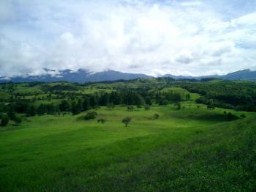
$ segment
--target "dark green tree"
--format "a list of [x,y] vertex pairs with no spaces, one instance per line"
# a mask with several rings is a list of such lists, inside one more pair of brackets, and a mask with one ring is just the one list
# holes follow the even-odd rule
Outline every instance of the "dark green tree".
[[82,103],[83,111],[86,111],[90,109],[90,99],[88,97],[84,97]]
[[46,108],[44,104],[40,104],[37,109],[37,114],[39,115],[43,115],[47,112]]
[[10,120],[14,120],[16,118],[15,109],[14,111],[14,106],[11,104],[10,103],[7,114]]
[[34,105],[30,105],[30,107],[29,105],[26,112],[27,116],[35,116],[36,114],[36,109]]
[[71,106],[71,110],[73,115],[79,114],[82,110],[82,104],[80,100],[78,101],[73,101]]
[[70,111],[70,105],[68,101],[66,100],[62,100],[59,106],[60,111],[66,111],[64,112]]
[[97,95],[91,95],[90,98],[90,104],[92,108],[94,108],[98,106],[98,99]]
[[126,128],[131,121],[131,117],[126,117],[122,119],[122,123],[126,124],[125,125]]

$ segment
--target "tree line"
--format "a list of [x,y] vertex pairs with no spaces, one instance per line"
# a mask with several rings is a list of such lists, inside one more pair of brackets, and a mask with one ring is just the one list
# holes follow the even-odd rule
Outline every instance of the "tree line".
[[[43,115],[45,114],[58,115],[67,113],[71,113],[74,115],[78,114],[82,112],[102,106],[107,106],[108,108],[112,108],[117,105],[135,106],[139,107],[144,106],[149,106],[155,103],[161,105],[165,105],[169,103],[176,103],[182,100],[182,95],[178,93],[172,92],[167,93],[163,92],[148,93],[147,91],[121,90],[123,91],[117,91],[98,93],[86,95],[80,94],[75,95],[73,94],[63,94],[61,99],[50,102],[52,95],[50,94],[44,99],[48,102],[41,102],[40,104],[36,104],[36,99],[27,99],[20,97],[15,99],[11,97],[8,103],[2,104],[0,107],[1,112],[0,117],[1,121],[1,125],[5,125],[10,119],[20,124],[21,120],[19,114],[24,114],[27,116]],[[57,98],[61,98],[59,94]]]
[[210,108],[215,107],[228,108],[237,110],[241,110],[255,112],[256,110],[256,84],[253,82],[246,82],[221,81],[217,82],[199,82],[193,83],[189,82],[181,84],[181,86],[191,92],[200,94],[200,97],[195,102],[205,104]]

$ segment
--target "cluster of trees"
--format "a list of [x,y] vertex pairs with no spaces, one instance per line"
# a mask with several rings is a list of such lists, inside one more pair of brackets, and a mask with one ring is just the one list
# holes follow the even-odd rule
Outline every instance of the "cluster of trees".
[[9,122],[11,119],[14,123],[15,122],[16,125],[21,123],[22,122],[22,118],[18,115],[17,114],[11,106],[6,113],[2,112],[0,114],[0,126],[6,126]]
[[162,92],[150,93],[144,90],[121,90],[117,91],[98,93],[87,95],[80,94],[76,95],[68,94],[63,94],[63,99],[58,99],[52,100],[52,94],[47,94],[46,99],[41,102],[38,98],[39,104],[34,100],[28,99],[26,97],[22,97],[10,98],[8,103],[0,104],[0,109],[2,113],[1,118],[1,125],[6,125],[10,119],[18,123],[22,121],[18,114],[24,114],[27,116],[31,116],[48,114],[57,115],[55,114],[71,113],[75,115],[81,112],[101,106],[106,106],[112,108],[116,105],[120,105],[135,106],[139,107],[144,106],[145,110],[149,110],[152,103],[157,103],[161,105],[167,104],[171,102],[177,102],[182,100],[181,95],[176,93],[168,93]]
[[[177,103],[183,100],[182,97],[182,95],[178,93],[172,92],[166,92],[160,93],[162,92],[157,92],[155,96],[155,100],[157,104],[161,105],[165,105],[171,103]],[[186,99],[188,100],[190,99],[190,95],[188,94],[187,93]]]
[[209,108],[218,107],[234,109],[239,110],[252,111],[256,111],[256,87],[255,83],[251,82],[242,82],[222,81],[217,82],[198,82],[194,83],[190,82],[184,83],[181,86],[191,92],[197,93],[201,95],[196,101],[196,102],[205,104],[209,106]]
[[59,102],[46,100],[48,102],[41,102],[41,104],[35,104],[35,102],[28,99],[20,99],[12,100],[4,107],[3,111],[7,112],[11,110],[17,113],[22,113],[28,116],[33,116],[37,114],[39,115],[48,114],[57,114],[61,112],[72,112],[72,114],[78,114],[81,112],[86,111],[92,108],[95,108],[99,106],[104,106],[113,107],[116,105],[139,106],[147,106],[147,110],[151,104],[154,102],[162,105],[167,104],[171,102],[177,102],[182,100],[181,94],[175,93],[164,93],[158,92],[154,94],[145,94],[134,91],[128,91],[113,91],[109,93],[105,92],[103,93],[99,93],[88,95],[78,95],[77,97],[73,97],[69,98],[59,99]]
[[[144,80],[138,81],[137,80],[114,85],[111,84],[97,85],[100,90],[104,90],[104,92],[93,92],[90,94],[86,94],[82,91],[84,87],[94,85],[82,85],[67,83],[36,83],[18,84],[8,83],[0,85],[0,91],[6,93],[6,96],[0,96],[0,102],[1,122],[9,122],[5,119],[11,120],[19,123],[21,120],[20,116],[31,116],[49,114],[55,115],[67,113],[78,114],[81,112],[101,106],[105,106],[112,108],[116,105],[136,106],[139,107],[144,106],[147,111],[153,103],[161,105],[165,105],[171,103],[178,103],[185,99],[191,99],[189,94],[185,96],[176,92],[161,92],[162,89],[169,85],[165,84],[172,82],[164,79],[153,81],[154,85],[148,83]],[[129,85],[130,82],[132,86]]]

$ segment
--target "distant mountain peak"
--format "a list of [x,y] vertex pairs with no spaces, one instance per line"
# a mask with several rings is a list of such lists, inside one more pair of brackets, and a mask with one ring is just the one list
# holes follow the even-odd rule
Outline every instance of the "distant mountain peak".
[[256,71],[252,71],[249,69],[245,69],[243,70],[242,70],[230,73],[224,76],[226,78],[224,79],[235,80],[256,80]]
[[147,75],[141,74],[125,73],[121,72],[112,70],[105,70],[107,71],[93,73],[83,69],[78,69],[77,71],[73,71],[69,69],[59,71],[56,75],[52,75],[53,70],[47,69],[44,70],[49,73],[47,73],[47,74],[35,76],[34,75],[20,76],[9,78],[4,77],[0,77],[0,82],[5,82],[9,81],[16,82],[35,82],[33,81],[49,82],[64,81],[80,83],[92,82],[109,81],[124,80],[128,80],[140,78],[148,78],[152,77]]
[[[26,76],[21,76],[9,78],[5,77],[0,77],[0,82],[6,82],[10,81],[15,82],[32,82],[36,81],[41,82],[49,82],[64,81],[80,83],[93,82],[107,81],[128,80],[136,79],[140,78],[151,78],[153,77],[144,74],[136,73],[137,74],[131,73],[125,73],[117,71],[111,70],[107,70],[100,72],[93,73],[89,71],[82,69],[78,69],[77,71],[73,71],[69,69],[59,71],[58,73],[54,70],[48,69],[44,70],[49,73],[37,76],[28,75]],[[231,80],[256,80],[256,71],[252,71],[249,69],[245,69],[239,71],[233,72],[226,75],[220,76],[215,75],[209,76],[200,76],[196,77],[190,76],[177,76],[169,74],[161,76],[164,77],[169,77],[175,79],[194,79],[213,78],[217,78]]]

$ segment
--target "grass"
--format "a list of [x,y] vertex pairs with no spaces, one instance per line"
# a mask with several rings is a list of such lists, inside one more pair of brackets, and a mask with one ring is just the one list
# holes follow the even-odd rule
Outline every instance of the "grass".
[[[106,119],[106,123],[102,124],[95,120],[85,121],[81,120],[82,114],[75,116],[68,115],[62,116],[38,116],[29,118],[19,126],[10,126],[0,131],[0,191],[17,191],[21,192],[30,191],[142,191],[253,191],[256,187],[255,176],[256,146],[255,113],[246,113],[246,118],[231,121],[219,120],[223,113],[223,109],[208,110],[202,104],[199,109],[197,105],[184,102],[182,110],[176,110],[172,105],[166,106],[155,106],[146,112],[143,108],[130,112],[124,107],[116,107],[110,110],[104,107],[97,109],[98,117]],[[123,125],[121,119],[129,115],[133,119],[127,128]],[[157,112],[160,116],[156,121],[151,117]],[[231,112],[240,116],[241,112]]]

